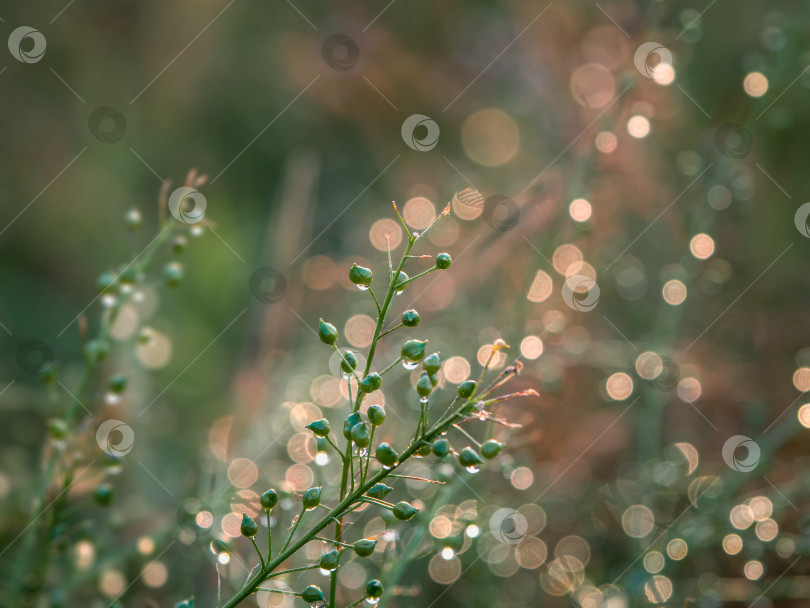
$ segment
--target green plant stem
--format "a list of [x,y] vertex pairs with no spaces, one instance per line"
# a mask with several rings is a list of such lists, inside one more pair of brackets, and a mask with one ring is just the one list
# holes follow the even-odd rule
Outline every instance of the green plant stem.
[[438,269],[436,266],[431,268],[418,274],[413,277],[411,277],[405,281],[398,283],[396,287],[401,288],[405,286],[411,282],[416,280]]
[[376,296],[373,292],[371,288],[369,286],[368,291],[369,293],[372,297],[375,303],[377,309],[378,315],[381,311],[381,308],[378,300]]
[[399,358],[395,360],[390,364],[381,372],[380,371],[380,376],[382,376],[392,369],[396,367],[402,360],[402,359],[401,355]]
[[315,536],[312,540],[318,540],[329,543],[339,546],[347,548],[353,548],[353,545],[344,543],[343,542],[339,542],[333,539],[329,539],[324,537],[319,536]]
[[267,578],[271,578],[282,575],[297,572],[315,569],[320,567],[317,563],[316,565],[304,566],[285,570],[272,573]]
[[296,531],[306,512],[306,508],[302,508],[301,512],[298,517],[294,523],[290,532],[289,536],[285,542],[284,546],[282,547],[281,554],[285,551],[294,537]]
[[366,598],[364,597],[358,600],[347,606],[347,608],[353,608],[361,604]]
[[[412,456],[418,448],[418,444],[412,444],[402,454],[398,463],[390,469],[383,468],[378,471],[368,480],[343,498],[330,512],[322,518],[297,540],[286,546],[271,560],[257,572],[252,575],[241,589],[229,600],[224,604],[223,608],[234,608],[258,589],[260,584],[281,564],[295,554],[306,544],[316,538],[321,531],[336,520],[340,521],[341,517],[356,506],[359,500],[373,485],[382,481]],[[437,436],[456,420],[459,412],[452,412],[437,422],[424,436],[425,440],[430,440]],[[333,594],[330,598],[330,607],[334,605]],[[346,491],[344,482],[342,490]]]
[[396,330],[405,326],[403,323],[401,323],[385,331],[380,334],[379,338],[381,338],[388,334],[393,332]]
[[326,435],[328,436],[325,437],[327,441],[337,452],[342,461],[345,462],[345,459],[343,454],[337,444],[332,440],[330,436]]
[[482,444],[478,441],[469,433],[457,424],[455,424],[451,427],[461,433],[472,442],[480,448]]
[[263,556],[256,542],[254,537],[250,537],[251,542],[255,549],[257,554],[258,554],[262,567],[264,567],[265,561]]
[[270,522],[270,517],[271,509],[265,509],[266,516],[267,520],[267,537],[268,543],[267,560],[270,561],[272,554],[272,532]]

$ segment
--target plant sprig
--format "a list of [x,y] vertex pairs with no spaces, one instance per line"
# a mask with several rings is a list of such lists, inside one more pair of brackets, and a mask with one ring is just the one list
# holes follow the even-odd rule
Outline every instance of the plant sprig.
[[[278,572],[278,568],[312,541],[327,542],[334,547],[322,555],[319,567],[331,571],[328,597],[314,584],[298,592],[286,592],[304,599],[314,606],[336,607],[337,579],[341,553],[352,548],[359,557],[366,557],[373,552],[377,540],[362,539],[350,544],[344,538],[346,516],[361,506],[367,505],[388,510],[400,521],[411,520],[420,510],[406,501],[390,502],[384,498],[392,489],[385,481],[403,478],[444,485],[439,481],[396,473],[401,466],[415,456],[434,454],[441,459],[454,453],[463,467],[473,473],[484,460],[498,456],[502,443],[491,440],[481,444],[458,425],[471,420],[495,420],[484,407],[499,402],[500,398],[484,401],[476,395],[496,354],[509,347],[504,340],[497,340],[491,347],[491,354],[477,381],[465,381],[458,385],[457,393],[437,420],[430,424],[430,400],[437,385],[441,361],[438,353],[426,354],[427,340],[408,340],[402,346],[399,358],[378,373],[373,371],[375,354],[380,340],[399,328],[418,326],[419,316],[415,310],[405,311],[399,324],[383,332],[395,296],[416,280],[438,270],[446,270],[453,263],[450,254],[442,253],[436,256],[434,266],[411,277],[404,272],[405,262],[432,257],[410,255],[413,247],[441,217],[450,213],[449,204],[423,232],[410,232],[395,203],[394,209],[406,232],[407,242],[398,264],[393,266],[389,249],[389,279],[382,305],[371,289],[373,274],[371,270],[354,264],[348,278],[362,290],[370,293],[377,311],[377,321],[362,374],[357,374],[357,358],[346,356],[337,346],[339,335],[335,326],[321,319],[318,330],[319,339],[341,355],[341,366],[347,381],[350,409],[341,430],[346,443],[341,447],[326,419],[315,420],[306,426],[319,440],[324,440],[340,456],[341,478],[338,501],[331,508],[321,504],[323,487],[311,488],[301,495],[302,509],[294,519],[281,549],[273,553],[269,519],[274,503],[262,501],[268,519],[268,546],[266,555],[259,552],[259,563],[241,589],[223,604],[221,608],[233,608],[257,591],[281,592],[262,587],[262,583],[279,574],[312,569],[312,565]],[[368,408],[366,421],[360,411],[366,396],[382,387],[384,375],[395,368],[401,361],[408,370],[422,364],[423,371],[416,385],[420,406],[419,418],[412,439],[401,454],[386,442],[374,443],[375,429],[385,422],[385,409],[375,404]],[[366,599],[376,603],[383,594],[383,584],[373,578],[367,584],[365,596],[349,605],[356,606]],[[454,427],[476,446],[454,451],[445,435]],[[296,537],[306,512],[324,508],[327,512]],[[254,538],[259,527],[245,514],[241,531],[259,551]],[[332,539],[325,538],[321,533],[333,523],[335,527]],[[495,386],[500,386],[503,373],[483,392],[485,397]],[[509,396],[537,395],[536,391],[523,391]],[[273,489],[263,496],[278,496]],[[356,395],[352,390],[352,379],[356,384]],[[372,470],[372,459],[378,467]]]

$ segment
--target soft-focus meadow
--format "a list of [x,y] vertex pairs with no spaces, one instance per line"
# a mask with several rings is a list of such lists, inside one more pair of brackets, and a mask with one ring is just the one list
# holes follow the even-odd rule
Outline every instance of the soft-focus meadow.
[[[382,539],[373,558],[350,560],[340,569],[338,606],[355,602],[370,577],[391,576],[387,606],[580,606],[806,606],[810,596],[809,427],[810,356],[808,187],[810,66],[808,4],[788,1],[582,1],[312,2],[48,0],[0,5],[0,91],[0,278],[0,606],[158,607],[195,596],[197,606],[216,606],[217,563],[223,589],[240,588],[256,555],[239,532],[242,511],[258,514],[258,496],[271,486],[288,493],[334,482],[334,470],[304,425],[325,416],[337,427],[349,409],[339,364],[314,334],[320,316],[337,325],[343,345],[365,354],[375,328],[374,302],[347,280],[353,262],[387,273],[386,237],[397,253],[407,240],[390,204],[395,200],[411,230],[422,230],[450,203],[451,213],[433,228],[416,254],[451,253],[452,269],[424,278],[395,299],[394,314],[413,307],[421,314],[420,331],[444,360],[439,385],[449,393],[463,380],[477,377],[497,337],[512,346],[493,360],[498,371],[519,357],[524,369],[509,390],[537,389],[541,396],[505,402],[497,415],[521,428],[500,425],[492,432],[508,445],[476,475],[428,457],[409,464],[409,474],[446,480],[445,487],[408,480],[398,491],[424,510],[409,528],[366,509],[353,527]],[[109,351],[79,395],[88,342],[117,300],[97,282],[140,256],[171,215],[158,204],[161,186],[172,192],[194,167],[204,175],[205,221],[173,228],[188,236],[159,251],[110,329]],[[410,423],[420,414],[407,373],[368,398]],[[77,462],[83,474],[62,493],[56,473],[41,489],[54,450]],[[119,421],[120,458],[110,458],[96,432],[108,420]],[[263,607],[305,605],[288,595],[264,593],[244,603]],[[74,430],[65,440],[51,420],[75,409]],[[402,338],[380,343],[381,360],[395,360]],[[317,571],[288,578],[326,586],[329,579]],[[99,505],[98,486],[114,490],[110,505]],[[120,373],[128,379],[122,393],[108,385]],[[141,230],[132,230],[133,208],[143,216]]]

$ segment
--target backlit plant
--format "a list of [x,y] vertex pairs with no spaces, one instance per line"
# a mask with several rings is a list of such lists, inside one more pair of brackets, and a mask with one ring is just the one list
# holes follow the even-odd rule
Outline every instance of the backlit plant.
[[[510,347],[499,339],[489,348],[489,357],[477,381],[463,381],[450,396],[440,389],[441,358],[438,352],[428,353],[428,339],[407,337],[402,343],[398,359],[376,372],[375,355],[380,339],[393,340],[419,324],[418,311],[406,310],[397,324],[385,329],[395,297],[421,277],[450,268],[452,260],[448,253],[438,253],[432,266],[409,277],[404,267],[417,264],[433,256],[410,254],[413,248],[435,223],[450,212],[449,206],[424,231],[411,233],[394,205],[408,239],[399,262],[394,266],[389,247],[385,294],[378,298],[372,270],[355,264],[349,270],[350,281],[368,295],[378,317],[364,367],[360,368],[356,354],[340,348],[340,337],[335,325],[321,319],[317,331],[320,340],[338,354],[350,404],[340,420],[317,419],[305,427],[336,456],[340,466],[339,485],[311,487],[297,497],[301,506],[281,535],[268,525],[266,541],[255,519],[244,513],[240,533],[254,546],[258,562],[243,587],[229,599],[218,602],[221,607],[232,608],[258,591],[293,595],[314,606],[337,606],[339,568],[350,560],[367,558],[375,552],[378,538],[365,538],[348,525],[353,513],[366,507],[388,512],[397,526],[420,516],[420,507],[397,497],[397,481],[403,478],[441,484],[445,482],[399,474],[401,466],[413,458],[431,458],[440,462],[453,457],[461,467],[460,475],[477,472],[484,461],[498,456],[503,444],[491,439],[481,444],[462,426],[473,421],[499,421],[489,408],[512,397],[538,394],[533,390],[497,396],[492,394],[521,371],[519,362],[505,368],[487,383],[487,373],[494,356]],[[419,414],[414,428],[409,433],[397,432],[397,446],[374,438],[391,417],[379,404],[363,408],[366,397],[381,387],[391,373],[400,366],[416,375],[412,397],[419,405]],[[285,586],[266,586],[267,582],[290,573],[317,569],[330,573],[328,590],[315,584],[299,585],[295,590]],[[376,604],[392,592],[383,581],[372,577],[349,605]],[[271,522],[281,492],[270,488],[260,497],[265,523]],[[301,564],[296,556],[312,541],[323,545],[322,555],[315,563]]]

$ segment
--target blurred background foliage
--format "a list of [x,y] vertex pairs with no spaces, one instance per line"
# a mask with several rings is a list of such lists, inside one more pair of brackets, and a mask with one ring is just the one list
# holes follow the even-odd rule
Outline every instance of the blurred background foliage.
[[[809,387],[807,240],[793,216],[808,196],[808,5],[794,2],[519,2],[223,2],[49,2],[2,6],[2,32],[30,24],[47,38],[47,53],[38,63],[25,64],[6,54],[0,64],[3,163],[0,172],[2,387],[0,442],[0,538],[2,569],[10,568],[38,481],[47,418],[60,414],[82,366],[79,313],[97,326],[96,278],[133,258],[151,238],[158,221],[157,193],[164,179],[180,184],[190,166],[208,174],[206,218],[215,223],[180,256],[187,279],[173,292],[162,290],[159,272],[151,274],[133,329],[111,354],[84,401],[98,416],[83,423],[93,472],[73,489],[64,547],[50,576],[53,605],[164,606],[193,592],[209,606],[216,583],[211,538],[228,538],[228,512],[242,510],[269,484],[298,488],[322,477],[311,442],[298,432],[317,411],[338,420],[342,399],[312,329],[320,316],[331,320],[362,353],[372,307],[345,279],[350,262],[370,263],[380,278],[385,271],[384,232],[401,237],[389,204],[395,198],[415,228],[451,200],[454,214],[418,253],[451,252],[453,270],[411,287],[399,305],[422,313],[420,331],[453,367],[444,371],[443,384],[480,371],[480,346],[502,336],[526,365],[517,388],[538,387],[542,398],[504,406],[504,416],[522,424],[501,460],[454,490],[451,509],[442,512],[456,534],[470,522],[479,527],[478,549],[446,542],[445,520],[433,525],[401,580],[403,596],[392,604],[447,605],[625,606],[652,601],[672,605],[800,605],[808,595],[807,458],[802,395]],[[105,468],[92,440],[98,420],[115,417],[131,424],[137,440],[120,473]],[[28,339],[41,339],[56,353],[61,384],[47,389],[17,365],[18,347]],[[518,509],[531,525],[522,545],[493,542],[488,518],[498,506]],[[754,472],[737,473],[723,462],[722,447],[734,434],[752,437],[763,454]],[[422,152],[406,146],[399,128],[414,113],[434,119],[442,132],[434,149]],[[589,275],[600,286],[597,308],[576,312],[561,297],[566,275]],[[637,48],[653,40],[672,52],[672,68],[651,79],[633,63]],[[266,266],[283,274],[279,301],[267,304],[250,292],[250,276]],[[216,519],[207,531],[177,531],[188,497],[208,505]],[[123,134],[104,144],[87,121],[104,105],[120,113]],[[324,41],[337,32],[357,43],[357,63],[335,70],[344,50],[324,51]],[[377,400],[413,416],[405,380],[388,385]],[[131,380],[122,404],[105,403],[105,379],[123,369]],[[90,506],[89,494],[106,476],[114,480],[117,500],[107,509]],[[239,585],[249,553],[239,544],[222,574]],[[170,353],[139,351],[134,335],[148,327]],[[121,218],[134,206],[145,216],[141,235],[129,239]],[[495,194],[512,200],[493,215],[480,202]],[[342,582],[349,593],[366,574],[353,569]],[[391,359],[400,340],[392,339],[382,356]]]

